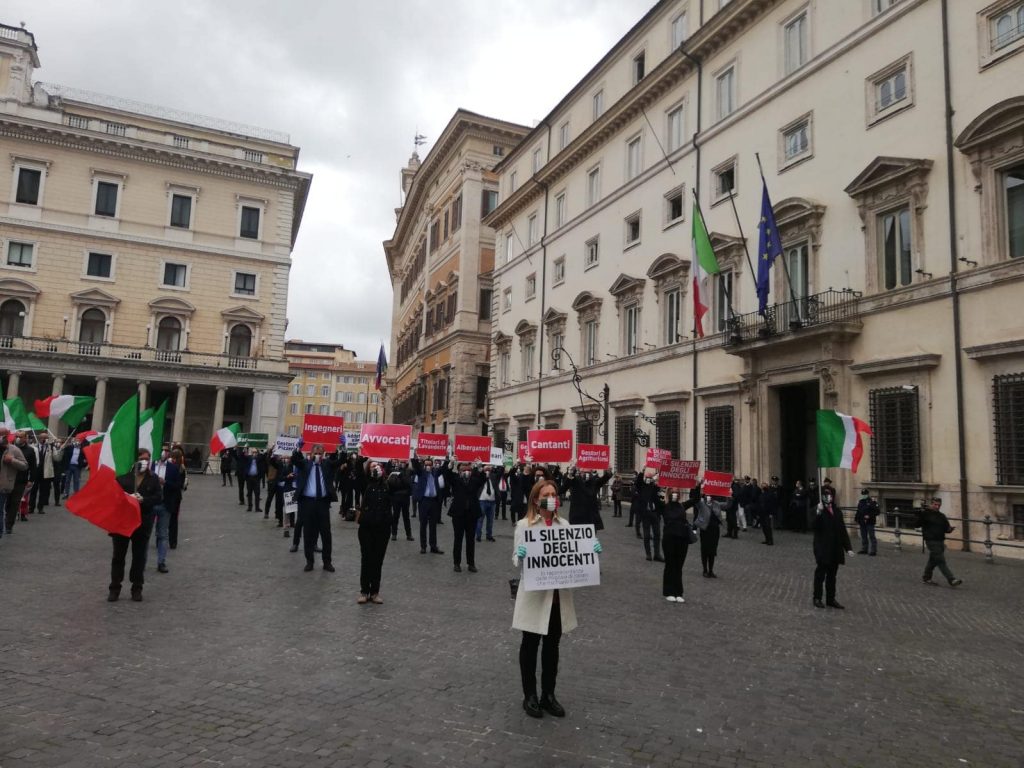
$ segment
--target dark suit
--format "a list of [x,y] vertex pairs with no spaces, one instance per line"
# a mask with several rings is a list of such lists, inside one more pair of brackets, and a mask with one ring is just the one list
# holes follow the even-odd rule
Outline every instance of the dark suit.
[[460,566],[463,542],[465,539],[466,559],[468,566],[475,567],[475,536],[476,522],[481,513],[479,502],[479,497],[487,478],[480,469],[473,469],[467,477],[446,468],[445,473],[446,482],[451,498],[448,514],[452,518],[453,530],[453,561],[456,566]]
[[255,456],[248,455],[241,458],[242,470],[246,487],[247,511],[253,511],[254,503],[257,512],[260,508],[260,496],[261,484],[266,474],[267,465],[265,456],[260,453]]
[[168,543],[171,549],[177,548],[179,525],[179,516],[186,473],[184,465],[169,460],[165,465],[165,471],[163,491],[163,504],[169,516]]
[[[315,549],[318,536],[321,542],[323,565],[332,565],[332,540],[330,522],[330,502],[338,500],[334,488],[334,477],[339,461],[337,455],[329,456],[325,455],[319,464],[308,459],[299,451],[294,451],[292,458],[292,463],[298,500],[298,509],[304,536],[304,550],[307,563],[312,564],[314,560]],[[314,481],[312,489],[309,484],[311,473],[315,476],[319,469],[320,483]]]
[[[633,502],[634,512],[643,528],[643,537],[646,556],[648,560],[661,560],[661,541],[660,518],[664,503],[660,497],[658,487],[653,483],[648,483],[641,479],[643,475],[638,475],[639,482],[635,485]],[[651,544],[653,538],[653,558]]]
[[137,485],[135,473],[128,473],[117,478],[119,484],[126,493],[139,493],[142,497],[140,502],[141,514],[141,523],[130,537],[117,534],[110,534],[113,546],[113,554],[111,564],[111,582],[108,588],[113,592],[119,592],[123,581],[127,553],[130,545],[132,552],[132,562],[129,573],[129,578],[133,592],[142,591],[148,544],[154,521],[155,507],[162,502],[162,492],[159,478],[148,471]]
[[420,538],[421,550],[425,550],[428,545],[428,537],[431,551],[437,551],[436,527],[440,517],[440,501],[443,490],[442,483],[438,482],[443,475],[443,470],[438,464],[433,467],[432,473],[428,473],[418,459],[414,458],[411,463],[415,479],[412,492],[412,499],[417,502],[420,524]]
[[834,501],[826,505],[824,510],[816,510],[816,515],[812,525],[814,537],[813,548],[816,564],[813,587],[815,600],[822,600],[822,584],[824,583],[826,600],[830,602],[835,601],[836,591],[836,579],[839,565],[845,564],[845,553],[852,549],[848,533],[843,520],[841,511]]
[[241,448],[233,448],[232,463],[238,486],[239,505],[245,505],[245,491],[246,479],[245,474],[247,454],[245,450]]
[[595,473],[589,478],[582,473],[576,471],[572,476],[563,477],[562,482],[561,492],[569,491],[570,495],[569,512],[569,522],[574,525],[581,524],[593,524],[596,530],[603,530],[604,526],[600,516],[600,501],[599,497],[600,489],[613,477],[609,469],[600,474]]

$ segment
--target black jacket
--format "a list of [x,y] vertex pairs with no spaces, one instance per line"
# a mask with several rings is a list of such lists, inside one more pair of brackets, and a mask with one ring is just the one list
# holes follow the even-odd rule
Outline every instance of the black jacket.
[[778,508],[778,488],[769,485],[765,490],[761,491],[757,503],[757,513],[760,518],[766,518],[774,516],[777,512]]
[[376,479],[371,477],[362,493],[359,518],[359,526],[382,527],[391,527],[391,492],[386,481],[382,478]]
[[827,566],[845,563],[845,553],[852,549],[848,532],[844,523],[841,511],[834,501],[826,509],[817,511],[812,527],[814,536],[813,543],[814,556],[817,564]]
[[664,523],[663,532],[663,537],[682,537],[685,544],[689,545],[689,533],[691,527],[686,514],[686,510],[696,505],[696,499],[689,499],[685,502],[669,501],[660,512]]
[[859,501],[855,518],[855,522],[862,524],[875,525],[879,514],[879,507],[878,502],[866,496]]
[[448,511],[449,516],[456,518],[464,517],[474,520],[480,516],[479,496],[486,480],[484,473],[478,469],[473,469],[467,479],[447,466],[444,468],[445,486],[451,496],[451,500]]
[[403,502],[411,497],[412,490],[412,478],[409,470],[402,468],[396,468],[391,471],[386,482],[388,490],[393,501]]
[[585,477],[583,473],[577,471],[570,476],[563,476],[560,491],[563,495],[567,490],[570,494],[569,511],[569,522],[574,525],[581,524],[593,524],[596,530],[603,530],[604,526],[600,516],[600,501],[599,497],[600,489],[612,478],[612,473],[607,470],[601,474],[596,473],[590,478]]
[[136,488],[136,477],[133,471],[116,478],[119,484],[125,492],[130,494],[139,493],[142,497],[140,502],[141,512],[144,517],[153,514],[154,508],[162,502],[162,491],[159,478],[149,472],[144,475],[142,480]]
[[659,487],[653,483],[645,483],[643,473],[637,473],[631,505],[631,513],[641,515],[641,519],[652,521],[656,520],[660,514],[664,503],[659,495]]
[[28,465],[27,469],[17,473],[16,480],[16,485],[25,485],[30,482],[34,482],[36,477],[37,467],[39,462],[32,444],[27,443],[18,446],[22,453]]
[[946,534],[953,531],[946,516],[940,511],[922,508],[919,513],[918,521],[922,534],[922,538],[926,541],[944,541]]
[[[311,469],[315,465],[300,451],[296,450],[292,456],[292,472],[294,476],[294,487],[299,497],[303,496]],[[324,454],[321,464],[321,470],[324,487],[325,496],[329,501],[334,502],[338,500],[335,489],[334,476],[340,460],[337,454]]]

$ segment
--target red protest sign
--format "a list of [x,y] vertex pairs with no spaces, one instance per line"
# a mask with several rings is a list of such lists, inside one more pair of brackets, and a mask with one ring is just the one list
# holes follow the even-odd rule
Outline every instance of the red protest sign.
[[669,469],[663,469],[659,474],[658,482],[660,487],[682,489],[695,488],[701,461],[671,459]]
[[310,451],[314,445],[319,444],[324,446],[325,451],[334,451],[340,444],[344,446],[344,421],[343,417],[324,415],[304,414],[302,434],[303,450]]
[[418,456],[443,458],[447,456],[449,445],[449,439],[446,434],[424,433],[421,432],[417,438],[417,444],[416,451]]
[[529,430],[527,434],[528,453],[534,462],[541,463],[567,463],[573,460],[573,430]]
[[519,441],[517,444],[517,463],[523,464],[527,463],[526,454],[528,453],[527,448],[527,443],[524,441]]
[[594,444],[577,444],[576,465],[579,470],[605,470],[610,468],[610,447],[606,445]]
[[705,495],[723,497],[730,497],[732,492],[731,487],[733,476],[731,473],[718,472],[714,471],[705,471],[703,478],[702,490]]
[[648,448],[646,456],[645,467],[654,468],[660,470],[668,469],[672,460],[671,451],[667,449],[653,448]]
[[366,457],[379,460],[393,460],[408,461],[410,457],[412,433],[412,427],[404,425],[384,424],[362,424],[360,436],[360,454]]
[[492,444],[491,438],[485,436],[455,435],[454,456],[456,461],[463,462],[479,461],[484,464],[490,462],[490,451]]

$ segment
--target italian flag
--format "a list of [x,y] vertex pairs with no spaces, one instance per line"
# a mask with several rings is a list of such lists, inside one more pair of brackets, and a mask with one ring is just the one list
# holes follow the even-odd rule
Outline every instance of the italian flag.
[[873,435],[871,428],[866,422],[851,416],[830,410],[817,410],[817,439],[818,467],[823,468],[842,468],[857,471],[864,450],[862,434]]
[[3,422],[9,431],[33,429],[27,410],[20,397],[15,397],[2,401],[3,418]]
[[697,338],[704,338],[703,316],[709,311],[712,293],[711,286],[711,277],[719,273],[720,269],[712,247],[700,209],[695,200],[692,217],[693,287],[695,330]]
[[151,456],[154,460],[159,457],[162,446],[166,417],[167,401],[165,400],[157,409],[147,409],[140,414],[139,433],[139,449],[146,449],[150,451]]
[[237,437],[241,429],[241,425],[236,422],[227,427],[217,430],[210,442],[210,454],[218,454],[223,450],[237,446]]
[[99,466],[112,468],[116,477],[129,473],[137,460],[139,420],[138,395],[136,394],[127,400],[117,411],[104,436],[99,458]]
[[72,427],[78,426],[82,420],[91,410],[96,398],[88,396],[57,395],[41,400],[36,400],[34,406],[36,415],[41,419],[47,419],[51,417],[56,417],[66,424]]

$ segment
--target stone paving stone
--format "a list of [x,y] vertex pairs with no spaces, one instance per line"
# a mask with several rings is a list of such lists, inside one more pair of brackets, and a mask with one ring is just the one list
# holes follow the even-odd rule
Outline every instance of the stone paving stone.
[[[949,562],[966,584],[958,590],[920,585],[923,554],[884,545],[877,558],[856,557],[839,572],[839,596],[847,611],[817,611],[810,605],[811,545],[809,537],[780,531],[775,548],[761,546],[756,531],[721,543],[717,581],[700,578],[697,548],[687,557],[685,605],[668,604],[660,595],[661,565],[645,562],[641,542],[617,519],[603,532],[602,586],[577,593],[580,628],[563,639],[558,694],[569,717],[534,721],[521,712],[517,658],[519,635],[510,629],[511,524],[497,523],[497,542],[477,545],[479,574],[453,573],[450,556],[420,555],[417,543],[392,542],[384,565],[382,606],[358,606],[358,549],[354,525],[333,517],[337,573],[302,572],[303,559],[262,515],[243,512],[214,478],[193,478],[183,506],[179,548],[169,554],[170,574],[157,574],[152,553],[143,603],[105,603],[110,547],[107,536],[61,509],[25,524],[0,542],[0,582],[5,586],[0,636],[0,767],[33,766],[403,766],[580,766],[610,768],[656,765],[749,768],[820,766],[1021,766],[1024,720],[1018,673],[1024,666],[1020,593],[1024,563],[952,552]],[[451,525],[439,529],[443,549],[450,551]]]

